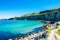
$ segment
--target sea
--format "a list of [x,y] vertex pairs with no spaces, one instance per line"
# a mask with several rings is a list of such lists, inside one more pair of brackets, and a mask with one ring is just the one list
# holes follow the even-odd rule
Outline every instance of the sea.
[[[34,20],[36,21],[31,20],[33,21],[29,20],[0,20],[0,39],[1,39],[5,37],[11,37],[13,35],[24,34],[34,31],[34,29],[42,27],[46,24],[40,20],[38,21]],[[37,30],[36,29],[36,31],[37,31]]]

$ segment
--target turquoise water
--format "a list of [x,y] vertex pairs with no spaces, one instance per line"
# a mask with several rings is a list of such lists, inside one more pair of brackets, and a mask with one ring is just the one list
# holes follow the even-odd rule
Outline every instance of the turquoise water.
[[9,32],[16,34],[17,33],[27,33],[33,31],[34,28],[36,28],[40,27],[44,25],[44,23],[40,21],[33,21],[21,20],[0,20],[0,31]]

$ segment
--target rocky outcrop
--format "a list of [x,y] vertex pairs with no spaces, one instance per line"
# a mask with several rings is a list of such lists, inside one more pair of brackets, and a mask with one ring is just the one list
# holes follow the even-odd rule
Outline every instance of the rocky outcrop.
[[50,10],[42,11],[38,13],[27,14],[21,17],[10,18],[7,20],[50,20],[48,21],[56,20],[54,21],[59,20],[60,20],[60,8],[56,9],[54,9]]
[[50,20],[48,21],[56,20],[60,20],[60,9],[56,10],[58,9],[53,9],[55,10],[44,11],[39,13],[39,15],[29,16],[25,18],[28,20]]

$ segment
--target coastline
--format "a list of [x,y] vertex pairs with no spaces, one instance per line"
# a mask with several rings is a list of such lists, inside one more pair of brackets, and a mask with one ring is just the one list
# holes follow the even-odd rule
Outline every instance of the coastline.
[[[35,40],[36,39],[36,40],[40,40],[41,39],[41,40],[47,40],[47,39],[50,40],[49,38],[51,38],[51,36],[49,37],[50,34],[52,34],[52,32],[54,32],[53,30],[57,29],[57,25],[59,21],[58,22],[45,21],[45,22],[43,21],[44,23],[46,23],[46,25],[44,25],[43,27],[39,27],[39,26],[37,28],[34,29],[34,31],[25,34],[19,34],[15,36],[7,39],[7,40],[9,39],[9,40],[28,40],[29,39]],[[56,36],[57,36],[57,33]],[[60,26],[60,25],[59,25]],[[58,29],[59,29],[59,28]],[[52,32],[51,31],[52,31]],[[54,34],[55,34],[55,33]]]

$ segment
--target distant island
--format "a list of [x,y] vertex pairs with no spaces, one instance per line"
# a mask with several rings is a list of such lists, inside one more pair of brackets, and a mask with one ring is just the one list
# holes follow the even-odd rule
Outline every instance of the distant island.
[[1,19],[4,20],[44,20],[51,21],[56,20],[54,21],[59,20],[60,20],[60,8],[55,9],[47,10],[35,13],[29,14],[23,15],[25,16],[11,18],[7,19]]

